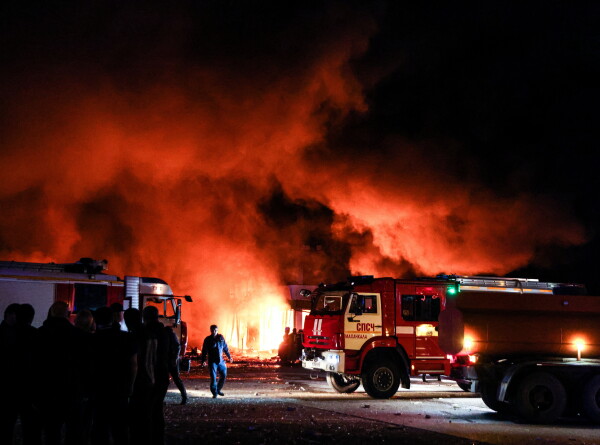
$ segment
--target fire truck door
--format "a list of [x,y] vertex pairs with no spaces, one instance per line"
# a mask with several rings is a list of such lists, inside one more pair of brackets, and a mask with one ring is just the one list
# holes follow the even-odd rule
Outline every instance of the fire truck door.
[[417,293],[412,295],[402,295],[402,315],[405,323],[413,326],[415,330],[415,355],[417,359],[442,359],[446,356],[441,350],[438,344],[438,318],[440,310],[441,299],[438,293],[428,288],[424,290],[417,289]]
[[345,349],[354,350],[359,350],[370,338],[382,335],[382,319],[381,298],[380,294],[361,293],[359,294],[353,294],[346,310],[344,325]]

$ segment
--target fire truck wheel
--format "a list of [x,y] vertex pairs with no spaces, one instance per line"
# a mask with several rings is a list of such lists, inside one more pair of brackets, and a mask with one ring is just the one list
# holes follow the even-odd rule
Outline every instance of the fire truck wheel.
[[585,385],[582,396],[582,406],[584,414],[591,420],[596,423],[600,423],[600,375],[596,375],[589,380]]
[[515,399],[515,404],[518,414],[524,419],[533,423],[551,423],[558,419],[563,413],[566,407],[567,397],[565,389],[561,382],[554,375],[544,372],[535,372],[525,377],[518,387]]
[[509,406],[505,403],[498,401],[497,397],[498,391],[498,382],[494,381],[487,381],[482,383],[480,392],[482,400],[487,407],[501,414],[507,413]]
[[400,373],[397,365],[389,360],[382,360],[370,364],[362,376],[362,383],[365,390],[369,396],[379,399],[387,399],[393,396],[397,391],[400,384]]
[[339,393],[351,393],[355,391],[360,385],[360,379],[356,377],[356,378],[349,377],[343,374],[338,373],[328,372],[326,375],[326,379],[332,389],[333,389]]

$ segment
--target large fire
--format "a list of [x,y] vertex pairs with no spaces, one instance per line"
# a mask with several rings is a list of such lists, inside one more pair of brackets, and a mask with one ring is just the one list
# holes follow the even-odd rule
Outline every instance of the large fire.
[[[196,301],[183,309],[191,328],[191,345],[199,344],[215,321],[234,347],[272,349],[278,345],[285,326],[290,324],[287,299],[278,286],[344,279],[347,272],[380,275],[492,272],[503,273],[528,263],[537,248],[547,244],[573,245],[584,241],[583,231],[566,209],[559,209],[552,201],[524,194],[510,198],[500,197],[473,178],[466,180],[450,173],[443,156],[430,156],[430,148],[398,139],[365,138],[361,152],[329,144],[328,135],[340,131],[346,118],[370,113],[365,93],[386,75],[386,70],[359,77],[352,63],[366,55],[377,27],[372,17],[342,6],[338,10],[303,15],[300,22],[285,14],[286,24],[259,20],[227,21],[212,8],[138,14],[126,7],[79,17],[64,30],[63,13],[44,18],[44,27],[39,33],[16,25],[4,32],[6,46],[18,48],[4,68],[0,192],[0,251],[2,259],[68,262],[83,256],[109,259],[112,273],[162,277],[170,283],[177,294],[191,294]],[[70,36],[69,44],[48,38],[55,35]],[[107,16],[106,23],[89,24],[90,18]]]

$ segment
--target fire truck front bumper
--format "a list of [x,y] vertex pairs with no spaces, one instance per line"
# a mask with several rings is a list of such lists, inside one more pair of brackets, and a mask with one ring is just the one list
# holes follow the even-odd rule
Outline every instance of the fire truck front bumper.
[[345,369],[345,355],[344,351],[335,350],[317,351],[310,351],[304,350],[302,356],[302,366],[307,369],[318,370],[329,372],[343,373]]

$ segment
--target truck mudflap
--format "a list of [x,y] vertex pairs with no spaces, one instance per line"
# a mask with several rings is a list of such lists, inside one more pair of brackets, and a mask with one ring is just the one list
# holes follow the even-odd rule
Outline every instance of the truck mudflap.
[[338,350],[329,350],[325,351],[321,351],[311,356],[303,353],[302,358],[302,364],[303,368],[314,370],[320,370],[330,372],[343,373],[345,370],[345,352]]
[[456,366],[451,368],[449,378],[457,382],[461,388],[463,387],[468,388],[469,392],[474,392],[472,393],[480,392],[480,380],[475,368],[476,367],[470,366]]

